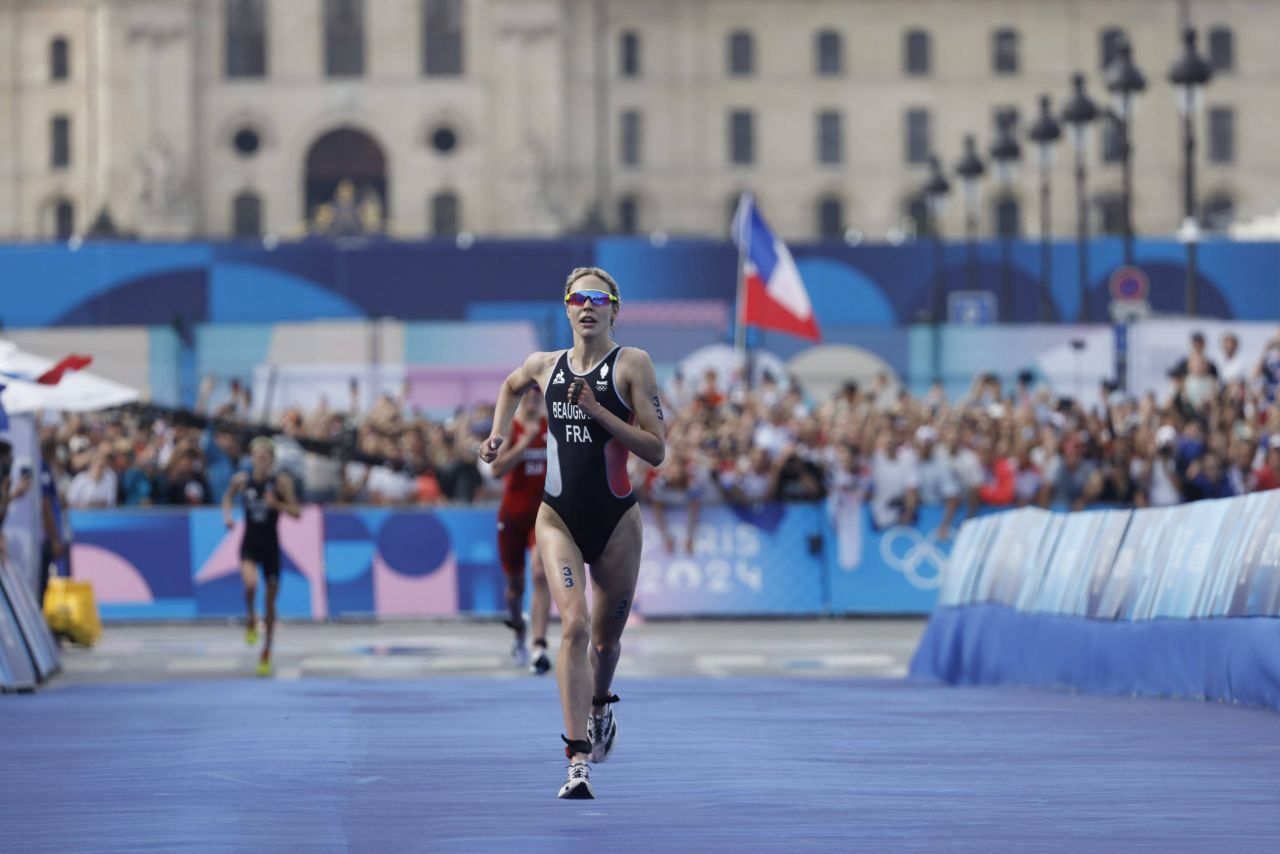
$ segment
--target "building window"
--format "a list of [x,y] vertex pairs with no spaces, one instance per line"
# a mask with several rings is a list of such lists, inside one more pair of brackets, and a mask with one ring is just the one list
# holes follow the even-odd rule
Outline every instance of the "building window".
[[914,29],[907,31],[904,37],[904,73],[910,76],[924,76],[931,73],[931,48],[929,34],[922,30]]
[[623,165],[633,166],[640,165],[642,161],[642,114],[636,110],[626,110],[621,115],[620,140],[620,158]]
[[448,125],[443,125],[434,129],[430,135],[430,146],[438,153],[442,155],[449,155],[458,147],[458,136],[456,131]]
[[54,206],[54,233],[57,240],[69,240],[75,233],[75,210],[74,205],[71,201],[64,199],[59,199]]
[[1209,135],[1208,158],[1211,163],[1225,164],[1235,162],[1235,132],[1234,110],[1229,107],[1215,107],[1208,110],[1208,131]]
[[927,109],[909,109],[905,115],[905,158],[907,163],[916,164],[927,163],[932,149],[930,129],[930,115]]
[[994,74],[1003,75],[1014,75],[1018,73],[1019,69],[1018,35],[1016,31],[1008,28],[994,31],[992,41],[992,66]]
[[1234,72],[1234,40],[1232,31],[1224,27],[1215,27],[1209,31],[1208,44],[1208,61],[1215,72]]
[[996,234],[1003,237],[1016,237],[1021,233],[1020,212],[1020,204],[1017,197],[1010,195],[1003,195],[996,198],[993,207]]
[[729,159],[732,164],[739,165],[751,165],[755,159],[754,132],[754,114],[749,110],[732,110],[729,115]]
[[1101,158],[1104,163],[1118,163],[1124,160],[1124,145],[1123,126],[1117,117],[1105,114],[1101,119]]
[[57,116],[51,119],[50,144],[50,167],[57,169],[70,167],[71,163],[70,118],[65,116]]
[[463,74],[463,15],[462,0],[422,0],[423,37],[423,74],[430,76],[457,76]]
[[238,130],[233,137],[232,141],[234,149],[241,157],[251,157],[260,149],[261,141],[259,133],[251,127],[245,127]]
[[65,38],[59,37],[52,40],[50,44],[50,79],[54,81],[63,81],[69,79],[70,75],[69,43]]
[[1102,31],[1100,38],[1100,68],[1105,70],[1115,57],[1121,44],[1125,43],[1127,39],[1125,31],[1119,28],[1109,28]]
[[828,165],[839,164],[843,161],[842,130],[841,114],[837,111],[829,110],[818,112],[816,129],[817,145],[817,159],[820,164]]
[[237,238],[259,238],[262,233],[262,202],[258,195],[248,190],[235,196],[233,203],[233,216],[232,233]]
[[815,49],[816,57],[816,74],[824,76],[840,76],[843,72],[843,53],[842,38],[839,32],[831,30],[822,30],[817,33]]
[[430,213],[431,231],[433,235],[441,237],[454,237],[460,232],[460,202],[455,193],[444,191],[433,196],[430,203]]
[[627,78],[635,78],[641,75],[640,37],[638,33],[629,30],[623,32],[620,37],[620,75]]
[[728,73],[732,76],[744,76],[753,74],[755,70],[754,41],[752,34],[745,31],[733,31],[728,38]]
[[264,0],[225,0],[225,26],[226,62],[225,73],[228,78],[260,78],[266,75],[266,36]]
[[640,230],[640,206],[639,199],[633,195],[624,195],[619,199],[617,207],[617,228],[619,233],[626,234],[637,234]]
[[837,197],[828,195],[819,198],[816,208],[818,232],[820,240],[842,240],[845,231],[843,202]]
[[1234,202],[1231,196],[1225,193],[1215,193],[1204,200],[1201,207],[1201,214],[1202,226],[1209,231],[1226,232],[1234,221]]
[[325,0],[325,64],[326,74],[331,77],[360,76],[364,74],[364,33],[363,0]]
[[1106,194],[1096,198],[1095,203],[1098,213],[1100,231],[1105,234],[1122,234],[1124,230],[1124,201],[1122,196],[1115,194]]

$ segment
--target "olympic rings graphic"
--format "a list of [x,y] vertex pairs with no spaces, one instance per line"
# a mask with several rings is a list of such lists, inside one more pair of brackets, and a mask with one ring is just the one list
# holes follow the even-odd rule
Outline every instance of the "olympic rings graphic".
[[[938,545],[933,535],[926,537],[913,527],[896,526],[883,533],[880,545],[881,557],[889,567],[901,573],[912,586],[922,590],[936,589],[942,586],[948,564],[948,556]],[[927,566],[932,566],[932,573],[922,574],[921,569]],[[906,540],[905,549],[898,544]]]

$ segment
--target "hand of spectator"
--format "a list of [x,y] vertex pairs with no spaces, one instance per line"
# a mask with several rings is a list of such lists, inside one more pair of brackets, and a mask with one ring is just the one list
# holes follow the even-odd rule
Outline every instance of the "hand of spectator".
[[234,528],[235,522],[232,514],[228,512],[229,513],[224,513],[223,521],[227,529],[231,529]]

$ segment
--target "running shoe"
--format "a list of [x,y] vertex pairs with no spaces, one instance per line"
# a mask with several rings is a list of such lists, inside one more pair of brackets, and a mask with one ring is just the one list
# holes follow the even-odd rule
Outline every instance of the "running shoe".
[[553,664],[546,647],[538,646],[536,649],[536,653],[530,666],[530,672],[540,676],[546,674],[553,669]]
[[[615,745],[617,731],[616,720],[611,703],[605,703],[603,716],[597,718],[593,714],[588,716],[588,738],[592,746],[591,761],[597,763],[607,761]],[[613,696],[610,701],[617,700]]]
[[258,664],[256,670],[256,675],[260,677],[270,677],[273,673],[273,668],[270,659],[263,659]]
[[511,658],[515,667],[520,668],[526,667],[529,663],[529,654],[528,649],[523,640],[517,640],[514,644],[511,651]]
[[584,761],[580,760],[569,764],[567,771],[567,780],[558,793],[558,797],[562,799],[594,799],[594,795],[589,778],[590,766]]
[[259,638],[258,633],[255,627],[251,625],[252,626],[247,627],[245,633],[245,641],[247,646],[255,646]]

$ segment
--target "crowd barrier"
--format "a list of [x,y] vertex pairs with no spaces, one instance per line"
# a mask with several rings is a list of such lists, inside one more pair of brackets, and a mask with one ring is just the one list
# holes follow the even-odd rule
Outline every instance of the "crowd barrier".
[[1280,708],[1280,490],[1165,508],[1096,511],[1068,514],[1026,508],[965,522],[954,545],[950,571],[912,665],[912,675],[957,684],[1015,683],[1107,693],[1204,698]]
[[0,691],[31,690],[54,675],[60,667],[58,647],[44,620],[39,607],[28,585],[8,560],[0,559]]
[[[874,530],[864,507],[819,504],[702,507],[689,550],[686,511],[673,509],[666,514],[676,547],[669,553],[652,519],[648,517],[636,608],[650,616],[877,614],[928,614],[944,580],[950,544],[937,539],[941,508],[923,508],[916,525]],[[283,568],[279,607],[283,617],[321,619],[502,613],[504,581],[496,549],[495,508],[414,510],[307,507],[299,519],[281,520]],[[72,575],[92,582],[104,621],[225,617],[241,614],[243,603],[237,558],[242,528],[227,529],[217,508],[166,509],[73,511]]]

